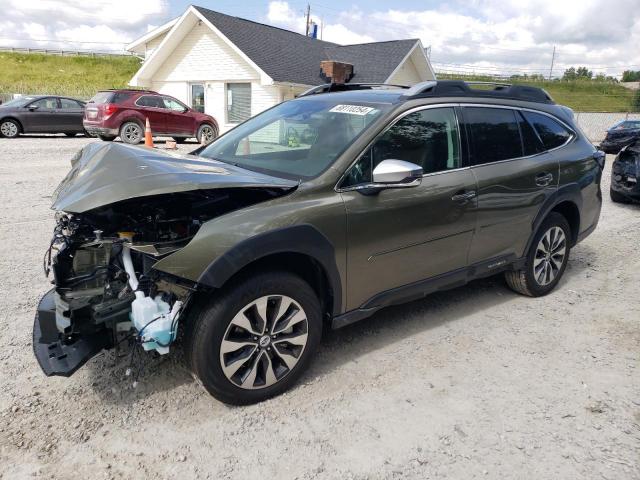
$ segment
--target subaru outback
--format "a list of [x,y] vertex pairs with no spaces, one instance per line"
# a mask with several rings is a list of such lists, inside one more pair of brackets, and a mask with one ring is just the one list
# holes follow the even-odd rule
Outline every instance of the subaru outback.
[[93,143],[73,157],[71,170],[55,191],[53,205],[57,221],[44,269],[52,272],[54,288],[41,299],[34,324],[34,352],[45,374],[69,376],[100,350],[114,348],[127,337],[146,350],[165,355],[179,338],[190,369],[212,395],[229,404],[249,404],[279,394],[293,385],[309,365],[320,342],[324,326],[338,328],[363,319],[386,306],[421,298],[434,291],[462,286],[471,280],[502,273],[512,290],[533,297],[549,294],[562,278],[572,248],[597,227],[602,201],[600,182],[605,159],[580,132],[569,109],[558,105],[541,89],[507,85],[477,86],[457,81],[442,81],[401,88],[367,85],[324,85],[261,113],[191,155],[172,154],[126,145]]

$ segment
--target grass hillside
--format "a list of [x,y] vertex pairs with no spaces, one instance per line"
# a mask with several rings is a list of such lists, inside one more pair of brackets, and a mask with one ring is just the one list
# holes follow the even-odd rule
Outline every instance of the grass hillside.
[[551,81],[527,80],[515,78],[504,80],[497,80],[491,77],[483,76],[474,76],[443,74],[439,74],[438,79],[458,79],[468,81],[499,81],[516,84],[524,84],[545,89],[557,103],[568,106],[576,111],[595,112],[640,112],[640,98],[639,94],[615,82],[588,80],[577,80],[569,81],[556,79]]
[[124,56],[109,56],[99,57],[77,56],[64,56],[37,54],[25,54],[0,52],[0,93],[5,94],[21,93],[26,94],[53,94],[66,95],[87,99],[94,95],[97,90],[109,88],[118,88],[126,86],[128,82],[139,68],[140,62],[139,58]]
[[[139,68],[140,60],[134,57],[120,56],[93,57],[83,56],[62,56],[38,54],[24,54],[0,52],[0,94],[55,94],[66,95],[88,99],[99,89],[124,87]],[[550,81],[516,79],[506,81],[542,87],[548,91],[557,103],[566,105],[577,111],[600,111],[617,112],[640,111],[640,91],[630,90],[614,82],[581,80],[571,81],[554,80]],[[439,79],[452,78],[467,80],[493,81],[492,77],[438,74]]]

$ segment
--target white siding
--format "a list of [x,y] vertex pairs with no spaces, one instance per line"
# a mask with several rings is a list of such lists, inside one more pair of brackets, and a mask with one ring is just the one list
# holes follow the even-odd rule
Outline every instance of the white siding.
[[168,32],[167,32],[156,37],[144,45],[144,54],[145,58],[149,58],[149,57],[165,38]]
[[153,81],[150,88],[160,93],[169,95],[174,97],[183,102],[187,105],[190,105],[189,92],[189,87],[187,82],[171,82]]
[[390,78],[388,83],[403,85],[412,85],[417,83],[421,81],[421,77],[416,68],[412,58],[413,54],[412,56],[408,58],[398,71]]
[[259,79],[259,73],[236,53],[230,46],[204,25],[196,25],[183,39],[153,76],[153,81],[162,81],[249,80]]

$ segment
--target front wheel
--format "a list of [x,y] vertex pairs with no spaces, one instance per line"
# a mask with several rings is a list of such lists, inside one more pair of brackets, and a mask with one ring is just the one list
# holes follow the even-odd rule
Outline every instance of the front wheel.
[[197,141],[204,145],[208,145],[216,138],[218,134],[217,129],[213,126],[209,124],[203,124],[198,128],[197,135]]
[[267,272],[239,281],[216,293],[216,298],[198,307],[186,329],[185,356],[192,370],[211,394],[220,401],[230,404],[241,405],[256,403],[283,392],[292,386],[309,365],[320,341],[322,330],[322,318],[319,300],[309,285],[298,276],[285,272]]
[[20,132],[20,125],[15,121],[11,119],[5,119],[0,124],[0,133],[2,137],[9,138],[14,138],[19,136]]
[[564,216],[553,211],[541,225],[533,239],[526,260],[525,267],[521,270],[505,272],[506,281],[510,288],[519,293],[534,297],[546,295],[554,289],[565,271],[569,256],[571,232],[569,225]]
[[144,134],[144,130],[142,126],[136,122],[127,122],[122,125],[120,131],[120,138],[124,143],[136,145],[140,143],[143,139]]

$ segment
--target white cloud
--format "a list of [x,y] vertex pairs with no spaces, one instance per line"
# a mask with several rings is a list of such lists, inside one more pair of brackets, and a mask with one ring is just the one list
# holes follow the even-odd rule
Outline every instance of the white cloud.
[[3,15],[0,25],[0,44],[7,46],[39,46],[43,48],[57,48],[85,50],[122,50],[125,44],[143,34],[150,24],[160,24],[165,22],[168,13],[167,0],[116,0],[93,2],[89,0],[3,0]]

